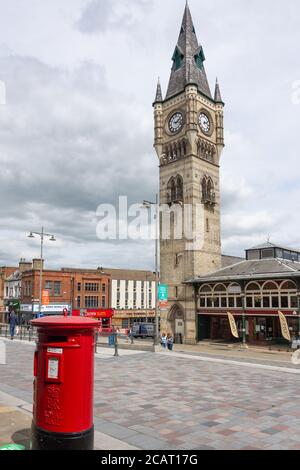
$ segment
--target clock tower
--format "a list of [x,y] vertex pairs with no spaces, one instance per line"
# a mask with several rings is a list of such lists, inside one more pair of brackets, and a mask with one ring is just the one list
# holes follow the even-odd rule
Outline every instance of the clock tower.
[[[160,234],[160,263],[161,283],[169,285],[169,309],[161,312],[161,331],[181,334],[185,343],[195,343],[197,339],[195,298],[192,287],[184,282],[201,275],[210,273],[221,268],[220,201],[220,180],[219,171],[221,154],[224,146],[223,127],[223,103],[218,82],[216,82],[214,97],[211,93],[204,66],[205,57],[203,48],[198,42],[190,11],[187,3],[177,44],[172,58],[173,64],[166,96],[163,98],[160,82],[158,84],[154,106],[155,140],[154,146],[159,160],[160,178],[161,227]],[[170,229],[169,234],[165,227],[169,225]]]

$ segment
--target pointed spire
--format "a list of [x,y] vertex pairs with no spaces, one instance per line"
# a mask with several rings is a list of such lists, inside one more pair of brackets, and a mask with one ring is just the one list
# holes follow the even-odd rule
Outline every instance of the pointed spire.
[[215,93],[214,98],[215,102],[219,103],[223,103],[223,101],[221,95],[220,88],[219,86],[218,79],[216,79]]
[[208,97],[212,98],[208,82],[203,64],[205,60],[203,49],[199,44],[197,38],[188,2],[186,2],[184,14],[179,37],[172,60],[174,61],[171,73],[166,99],[170,98],[183,91],[188,83],[194,83],[202,93]]
[[157,86],[156,95],[154,103],[159,103],[163,102],[162,91],[159,77],[158,79],[158,83]]

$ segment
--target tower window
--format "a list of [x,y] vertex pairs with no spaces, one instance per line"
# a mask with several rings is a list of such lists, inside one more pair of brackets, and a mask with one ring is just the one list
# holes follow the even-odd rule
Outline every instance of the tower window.
[[183,56],[179,51],[177,48],[173,57],[174,62],[175,66],[175,70],[177,70],[181,67],[182,63]]
[[202,180],[201,184],[202,198],[202,203],[206,205],[207,206],[212,206],[212,207],[216,205],[216,196],[214,190],[214,185],[212,179],[205,176]]
[[199,53],[198,54],[194,56],[195,62],[198,68],[201,69],[203,68],[203,64],[205,60],[205,56],[202,48],[201,48]]
[[209,232],[210,230],[209,220],[210,219],[206,218],[206,232]]
[[183,178],[179,175],[178,174],[176,178],[171,178],[168,184],[168,203],[176,203],[180,201],[181,203],[183,200]]

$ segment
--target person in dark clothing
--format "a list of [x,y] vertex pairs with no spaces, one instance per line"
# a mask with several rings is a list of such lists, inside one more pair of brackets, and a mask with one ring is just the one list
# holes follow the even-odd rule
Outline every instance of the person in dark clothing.
[[18,318],[15,312],[13,310],[10,314],[9,320],[10,330],[10,336],[12,341],[14,338],[15,332],[15,328],[18,322]]

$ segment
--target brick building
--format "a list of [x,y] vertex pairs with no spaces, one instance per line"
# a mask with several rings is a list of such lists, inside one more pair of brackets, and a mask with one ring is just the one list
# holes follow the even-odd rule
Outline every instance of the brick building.
[[[41,308],[44,314],[61,314],[66,307],[69,311],[77,309],[83,310],[87,308],[108,308],[109,304],[109,285],[110,279],[108,275],[99,270],[87,270],[73,269],[51,270],[43,269],[42,278],[42,290],[49,292],[49,305],[45,305]],[[32,268],[22,273],[22,286],[20,304],[21,302],[21,313],[37,313],[39,308],[40,270],[41,264],[41,260],[33,260]]]

